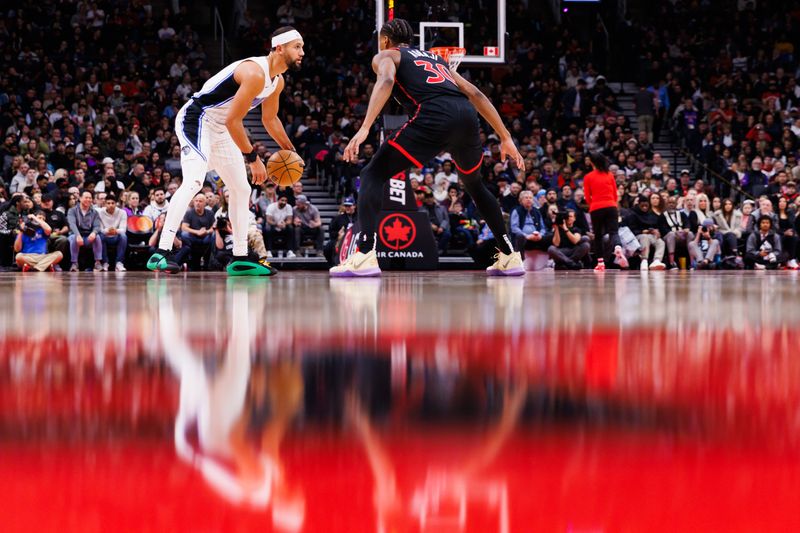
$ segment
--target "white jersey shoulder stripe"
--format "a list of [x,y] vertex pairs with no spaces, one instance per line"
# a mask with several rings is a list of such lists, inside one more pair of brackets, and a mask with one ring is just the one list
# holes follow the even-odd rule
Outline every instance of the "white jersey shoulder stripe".
[[267,57],[262,56],[248,58],[231,63],[205,82],[202,88],[192,96],[193,101],[203,109],[203,115],[212,120],[224,119],[225,114],[239,86],[233,77],[236,67],[244,61],[253,61],[263,69],[265,77],[265,84],[263,89],[251,103],[250,108],[256,107],[277,89],[279,77],[270,77]]

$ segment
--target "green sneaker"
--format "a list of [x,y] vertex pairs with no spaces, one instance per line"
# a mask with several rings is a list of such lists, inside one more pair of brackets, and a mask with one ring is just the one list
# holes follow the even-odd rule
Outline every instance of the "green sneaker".
[[167,250],[157,249],[147,262],[147,268],[152,271],[165,271],[169,273],[176,273],[181,271],[181,267],[174,259],[172,252]]
[[278,271],[265,260],[253,261],[246,259],[235,259],[227,266],[226,270],[229,276],[270,276],[275,275]]

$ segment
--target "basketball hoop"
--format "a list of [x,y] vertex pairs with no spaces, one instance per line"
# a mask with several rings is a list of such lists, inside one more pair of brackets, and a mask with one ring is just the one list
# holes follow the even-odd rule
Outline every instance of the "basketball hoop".
[[458,67],[466,54],[466,48],[461,47],[446,46],[448,47],[432,47],[429,51],[437,55],[441,56],[444,60],[448,62],[450,69],[455,71]]

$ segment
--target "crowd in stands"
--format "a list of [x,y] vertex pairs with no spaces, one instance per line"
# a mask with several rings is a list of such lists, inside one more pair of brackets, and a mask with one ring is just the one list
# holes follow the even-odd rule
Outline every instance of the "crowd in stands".
[[[779,17],[762,2],[757,8],[689,6],[680,3],[660,5],[652,14],[654,27],[642,26],[635,125],[623,115],[617,94],[603,74],[604,54],[595,40],[565,26],[555,26],[521,3],[508,7],[508,66],[459,69],[494,102],[525,159],[525,173],[500,158],[498,138],[484,122],[482,175],[508,217],[509,231],[518,246],[548,254],[557,268],[590,267],[592,234],[582,184],[590,151],[605,154],[617,179],[621,212],[621,239],[628,257],[642,268],[729,268],[796,268],[800,168],[796,154],[800,123],[794,37],[790,31],[796,10]],[[46,236],[46,259],[38,258],[29,268],[124,268],[133,248],[145,251],[156,241],[170,197],[180,183],[180,149],[173,129],[176,112],[213,72],[185,6],[178,13],[157,2],[58,2],[45,0],[25,9],[4,11],[0,23],[0,124],[3,130],[0,221],[0,265],[12,265],[15,251],[27,255],[43,248],[35,242]],[[374,49],[370,5],[287,0],[273,14],[257,18],[246,12],[238,22],[236,45],[241,57],[266,53],[268,35],[280,26],[292,24],[305,36],[306,55],[301,71],[286,73],[279,114],[291,139],[308,164],[309,178],[327,184],[343,205],[324,236],[319,212],[301,188],[254,187],[249,242],[254,254],[265,258],[281,252],[293,257],[300,249],[332,256],[355,212],[360,173],[381,142],[377,124],[354,166],[341,161],[345,145],[361,125],[375,77],[369,65]],[[463,189],[447,152],[409,172],[420,210],[427,212],[441,254],[469,254],[483,265],[494,254],[494,238]],[[211,178],[186,215],[178,240],[189,268],[218,268],[231,246],[223,186]],[[664,128],[671,128],[698,164],[679,175],[653,145]],[[722,15],[734,20],[727,28],[710,23]]]
[[698,194],[685,212],[697,214],[690,222],[692,231],[705,224],[724,257],[740,258],[753,267],[797,267],[797,212],[800,207],[797,185],[800,180],[800,102],[798,40],[792,29],[800,18],[799,2],[747,1],[725,3],[660,3],[638,24],[642,43],[637,71],[640,89],[636,96],[636,110],[640,124],[672,130],[676,141],[691,159],[690,173],[681,174],[678,185],[682,197],[694,189]]
[[[536,239],[538,249],[549,254],[558,269],[588,267],[593,259],[587,254],[592,235],[581,178],[589,169],[585,156],[597,151],[607,155],[619,186],[621,225],[627,254],[639,268],[759,268],[796,267],[795,207],[798,201],[796,163],[786,144],[787,131],[800,130],[800,122],[791,122],[778,137],[785,148],[771,154],[770,167],[763,174],[763,189],[748,175],[729,184],[693,168],[679,174],[653,146],[662,129],[674,127],[680,133],[693,115],[680,98],[701,85],[693,74],[701,60],[689,61],[686,57],[697,52],[699,37],[691,39],[684,33],[678,43],[686,48],[678,55],[667,34],[644,32],[639,38],[645,45],[640,69],[642,88],[634,97],[637,119],[634,125],[624,116],[616,93],[599,69],[604,55],[594,39],[581,39],[568,28],[549,25],[518,4],[508,18],[512,47],[507,68],[491,69],[462,67],[461,72],[489,96],[496,105],[526,160],[526,173],[500,159],[498,138],[484,123],[482,175],[508,215],[510,232],[521,249],[522,240]],[[295,23],[305,35],[324,35],[328,28],[340,28],[353,38],[347,43],[307,39],[313,61],[307,61],[301,73],[286,76],[294,90],[283,95],[283,119],[306,159],[313,162],[312,173],[324,176],[341,197],[358,194],[360,169],[368,164],[380,143],[379,125],[364,145],[357,165],[345,165],[340,158],[350,137],[360,126],[375,75],[366,66],[372,51],[368,13],[356,6],[340,12],[336,6],[317,8],[301,2],[293,12],[288,1],[274,19],[261,21],[266,24]],[[465,193],[446,151],[422,167],[409,169],[420,209],[428,213],[440,253],[468,253],[484,265],[494,252],[493,237]],[[680,3],[659,12],[659,20],[672,20],[676,26],[689,17]],[[732,6],[744,30],[752,32],[753,11]],[[325,62],[313,52],[324,43],[328,49]],[[763,215],[771,218],[771,227],[761,233]],[[757,169],[769,155],[765,152],[753,162]],[[784,71],[782,75],[794,92],[794,79]],[[707,17],[692,21],[699,26],[708,27]],[[662,73],[667,82],[660,83],[654,72]],[[776,153],[783,153],[784,164],[777,163]],[[249,35],[258,35],[252,20]],[[531,219],[529,204],[539,212]],[[733,160],[723,148],[718,153]]]
[[[180,148],[173,129],[176,112],[210,75],[207,56],[183,4],[177,13],[170,10],[167,3],[135,1],[127,2],[39,2],[23,9],[4,9],[0,22],[0,125],[3,135],[0,157],[0,267],[15,264],[23,269],[125,269],[126,258],[141,266],[141,257],[132,258],[130,247],[141,248],[144,256],[154,244],[171,196],[181,182]],[[310,241],[312,251],[323,249],[320,214],[302,193],[302,186],[253,192],[253,219],[259,233],[275,249],[254,246],[253,253],[267,257],[280,250],[290,257],[296,253],[301,243]],[[204,227],[208,217],[194,218],[188,210],[177,246],[184,245],[186,262],[197,267],[221,266],[213,257],[230,246],[229,231],[214,221],[224,216],[224,191],[212,178],[203,190],[207,210],[213,214],[212,227]],[[290,203],[279,221],[270,217],[264,197]]]

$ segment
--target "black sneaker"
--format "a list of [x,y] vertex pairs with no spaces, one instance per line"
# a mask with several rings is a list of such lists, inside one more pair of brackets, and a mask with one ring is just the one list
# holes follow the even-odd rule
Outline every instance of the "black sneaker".
[[164,271],[170,273],[177,273],[181,271],[181,266],[175,261],[174,256],[171,251],[161,249],[157,249],[149,259],[146,266],[149,270],[158,272],[159,271]]

